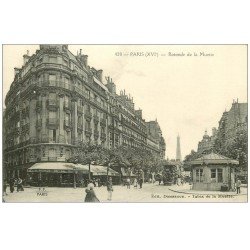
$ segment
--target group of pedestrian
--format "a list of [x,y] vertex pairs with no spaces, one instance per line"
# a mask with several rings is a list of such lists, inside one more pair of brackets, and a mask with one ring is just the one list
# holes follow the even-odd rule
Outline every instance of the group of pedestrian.
[[[15,191],[15,187],[16,185],[16,190],[17,192],[22,191],[24,191],[23,185],[23,181],[20,177],[16,178],[11,177],[9,181],[10,193],[13,193]],[[3,195],[8,195],[7,193],[7,189],[8,185],[7,180],[4,180],[3,183]]]
[[[91,181],[90,181],[86,189],[85,190],[86,195],[84,201],[87,202],[100,202],[100,201],[97,197],[94,190],[94,187],[99,186],[98,182],[96,186],[96,184],[94,180],[93,180]],[[107,186],[108,196],[107,200],[111,201],[112,199],[113,186],[112,181],[112,177],[109,177],[107,181]]]
[[[142,177],[141,179],[140,177],[138,182],[137,178],[134,178],[133,183],[134,188],[138,188],[138,184],[140,189],[142,188],[143,181]],[[126,183],[127,189],[130,189],[131,185],[131,181],[129,177],[126,179]]]

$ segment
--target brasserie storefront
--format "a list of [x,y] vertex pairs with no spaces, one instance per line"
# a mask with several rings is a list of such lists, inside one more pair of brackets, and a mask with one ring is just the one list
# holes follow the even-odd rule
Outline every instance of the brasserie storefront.
[[87,185],[89,178],[92,180],[98,178],[102,180],[104,184],[107,180],[107,176],[112,176],[113,179],[119,178],[119,173],[111,169],[104,166],[100,166],[92,165],[90,167],[90,175],[89,172],[89,166],[80,164],[60,162],[48,162],[44,163],[36,163],[28,169],[28,172],[26,181],[28,185],[35,186],[39,186],[62,187],[76,187],[80,186],[82,187]]

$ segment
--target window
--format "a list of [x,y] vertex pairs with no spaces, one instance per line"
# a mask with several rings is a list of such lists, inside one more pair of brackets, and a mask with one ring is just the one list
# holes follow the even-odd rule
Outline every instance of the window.
[[49,132],[49,142],[56,142],[56,129],[50,129]]
[[203,174],[203,169],[196,169],[196,182],[203,182],[202,176]]
[[65,88],[68,89],[69,89],[69,79],[67,78],[64,79],[65,84]]
[[86,130],[90,130],[90,122],[86,122]]
[[69,97],[65,95],[64,104],[65,102],[65,107],[69,107]]
[[57,57],[53,56],[50,56],[49,58],[49,62],[52,63],[57,63]]
[[53,160],[56,156],[56,152],[54,148],[50,148],[49,151],[49,156],[50,160]]
[[65,125],[68,126],[69,126],[70,122],[70,114],[65,114]]
[[56,80],[56,75],[52,74],[50,74],[49,77],[49,85],[51,86],[55,86]]
[[65,156],[66,160],[70,158],[70,150],[67,149],[65,152]]
[[70,131],[67,131],[66,134],[66,143],[69,144],[70,144]]
[[49,99],[52,100],[56,100],[56,93],[49,93]]
[[221,183],[223,182],[223,174],[222,169],[217,169],[217,172],[218,182]]
[[56,117],[56,112],[54,111],[49,111],[49,119],[52,119],[50,120],[54,119],[55,121]]
[[221,169],[211,169],[211,181],[213,182],[222,183],[223,181],[223,170]]
[[211,179],[216,179],[216,169],[211,169]]

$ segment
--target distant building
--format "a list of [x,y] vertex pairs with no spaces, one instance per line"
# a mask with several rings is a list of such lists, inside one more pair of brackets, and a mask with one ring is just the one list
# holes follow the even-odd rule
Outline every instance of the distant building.
[[211,151],[214,147],[215,145],[215,141],[217,137],[217,129],[214,127],[212,130],[212,134],[210,137],[207,133],[207,130],[205,130],[205,133],[202,139],[198,144],[197,154],[198,152],[198,154],[202,154],[202,153]]
[[147,146],[152,152],[160,155],[160,158],[164,159],[165,157],[166,146],[164,138],[163,138],[161,129],[157,121],[157,119],[154,121],[152,121],[146,122],[147,132]]

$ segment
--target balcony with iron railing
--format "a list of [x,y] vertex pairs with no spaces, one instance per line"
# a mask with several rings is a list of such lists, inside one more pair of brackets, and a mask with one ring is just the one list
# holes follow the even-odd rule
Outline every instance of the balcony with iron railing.
[[48,157],[48,161],[53,161],[51,162],[57,161],[57,157]]

